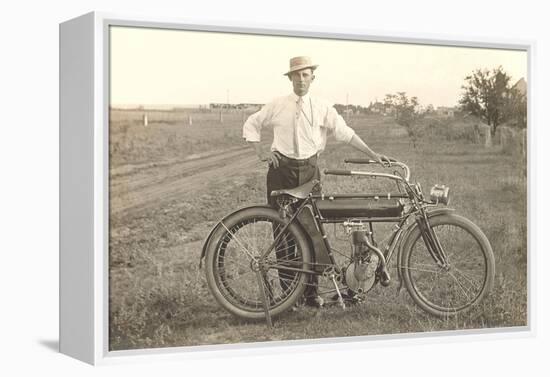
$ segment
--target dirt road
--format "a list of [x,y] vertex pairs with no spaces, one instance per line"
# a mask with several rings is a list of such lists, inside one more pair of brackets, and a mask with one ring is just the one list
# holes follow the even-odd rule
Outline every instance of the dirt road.
[[139,213],[154,206],[161,206],[184,196],[200,193],[204,186],[205,182],[222,184],[224,180],[252,169],[260,167],[260,163],[249,148],[238,148],[195,157],[181,161],[170,161],[161,163],[137,165],[112,168],[110,172],[110,216],[118,216]]

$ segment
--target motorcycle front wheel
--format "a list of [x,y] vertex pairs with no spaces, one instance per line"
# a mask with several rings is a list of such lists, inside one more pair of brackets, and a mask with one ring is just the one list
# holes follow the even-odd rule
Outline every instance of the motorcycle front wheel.
[[435,216],[429,218],[429,224],[442,248],[445,255],[448,266],[443,267],[437,264],[429,251],[422,235],[420,227],[416,226],[404,244],[401,259],[401,273],[407,290],[416,304],[426,312],[441,317],[452,316],[469,310],[480,302],[491,291],[494,279],[495,269],[494,257],[491,246],[487,238],[477,226],[466,218],[453,214],[444,214]]

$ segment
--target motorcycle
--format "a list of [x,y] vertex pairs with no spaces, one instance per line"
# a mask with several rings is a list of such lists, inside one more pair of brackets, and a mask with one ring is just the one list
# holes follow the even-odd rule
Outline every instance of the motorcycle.
[[[396,257],[397,277],[417,305],[426,312],[439,317],[450,317],[467,311],[482,301],[492,289],[495,272],[495,262],[490,242],[477,225],[449,208],[449,188],[443,185],[434,185],[426,197],[420,184],[410,182],[410,169],[406,164],[392,159],[387,168],[401,168],[390,173],[358,170],[324,170],[325,175],[374,177],[395,181],[398,190],[394,193],[381,193],[327,194],[319,193],[320,181],[314,180],[296,188],[272,191],[271,196],[276,197],[278,208],[257,205],[239,209],[220,220],[212,229],[203,246],[200,264],[205,261],[207,285],[215,300],[227,311],[240,318],[255,320],[265,319],[270,326],[271,320],[292,308],[303,295],[307,285],[315,284],[313,276],[329,282],[331,289],[322,294],[333,294],[336,303],[345,309],[347,304],[365,301],[368,292],[377,284],[387,288],[391,281],[389,265]],[[325,228],[326,224],[340,224],[350,238],[352,246],[349,254],[343,256],[331,246]],[[394,223],[383,247],[375,242],[373,223]],[[346,159],[345,163],[372,164],[377,161],[365,159]]]

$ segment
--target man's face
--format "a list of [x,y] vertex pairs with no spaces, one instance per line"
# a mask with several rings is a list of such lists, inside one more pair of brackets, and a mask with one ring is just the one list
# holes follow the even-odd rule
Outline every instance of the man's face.
[[302,96],[308,93],[309,88],[311,84],[315,77],[312,70],[309,68],[293,72],[289,75],[289,79],[292,81],[294,93],[299,96]]

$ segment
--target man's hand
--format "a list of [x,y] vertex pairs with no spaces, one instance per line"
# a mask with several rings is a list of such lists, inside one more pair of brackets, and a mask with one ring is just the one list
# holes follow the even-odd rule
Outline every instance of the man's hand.
[[350,141],[350,145],[356,149],[366,154],[372,159],[376,161],[380,164],[384,166],[391,166],[391,161],[386,155],[378,154],[371,149],[356,133]]
[[375,156],[375,160],[380,164],[383,166],[391,166],[391,163],[390,158],[382,154],[376,154]]
[[260,161],[267,161],[268,165],[272,165],[276,170],[279,166],[279,157],[277,153],[278,152],[270,151],[266,153],[262,153],[259,157]]
[[269,164],[275,168],[279,168],[279,157],[278,152],[270,151],[265,153],[262,149],[260,142],[248,142],[248,144],[252,146],[257,155],[259,160],[263,162],[268,162],[268,166]]

